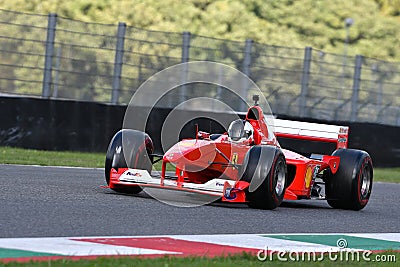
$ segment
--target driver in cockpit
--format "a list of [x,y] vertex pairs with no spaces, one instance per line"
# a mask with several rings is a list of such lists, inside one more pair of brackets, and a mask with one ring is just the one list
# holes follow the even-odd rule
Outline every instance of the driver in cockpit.
[[252,125],[247,121],[245,120],[238,119],[230,123],[228,130],[228,136],[229,140],[233,142],[242,143],[246,145],[251,145],[254,143],[254,139],[253,135],[254,133],[254,129]]

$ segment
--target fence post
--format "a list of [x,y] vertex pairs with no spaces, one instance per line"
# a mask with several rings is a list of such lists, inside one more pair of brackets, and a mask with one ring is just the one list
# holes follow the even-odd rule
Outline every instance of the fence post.
[[54,85],[53,94],[53,98],[57,98],[58,96],[58,90],[59,80],[60,64],[61,58],[62,46],[58,47],[56,55],[56,59],[55,74]]
[[246,39],[245,43],[244,52],[243,70],[243,73],[247,75],[248,77],[250,74],[251,56],[252,46],[253,40],[251,39]]
[[119,100],[119,95],[120,87],[122,72],[123,59],[124,51],[124,45],[126,29],[126,24],[122,22],[118,22],[117,38],[116,49],[115,53],[114,68],[113,77],[112,88],[111,103],[114,104],[118,104]]
[[353,83],[353,88],[351,100],[351,114],[350,121],[354,122],[355,121],[357,120],[358,112],[359,89],[360,87],[361,72],[362,66],[363,56],[359,55],[356,55],[355,62],[354,72]]
[[307,115],[306,110],[307,112],[307,106],[308,86],[309,82],[310,70],[312,55],[312,47],[305,47],[304,56],[303,66],[303,70],[301,82],[301,88],[299,108],[299,113],[301,117],[305,117]]
[[[246,39],[245,44],[244,50],[243,67],[243,72],[246,76],[250,77],[251,56],[253,40],[251,39]],[[244,93],[244,97],[248,97],[249,84],[247,79],[243,79],[243,85],[242,92]],[[241,111],[246,111],[247,109],[246,104],[245,102],[241,102],[240,112]],[[244,99],[245,101],[248,99]]]
[[[189,55],[190,45],[191,33],[186,31],[185,30],[182,34],[182,48],[181,63],[186,63],[189,61]],[[186,64],[183,66],[182,81],[182,87],[181,87],[179,99],[180,99],[180,103],[184,103],[186,96],[186,86],[185,84],[187,80],[187,75],[188,69]]]
[[184,63],[189,61],[189,57],[190,41],[191,33],[186,31],[182,33],[182,53],[181,62]]
[[55,36],[56,28],[57,14],[55,13],[50,13],[48,16],[48,24],[47,31],[46,46],[45,57],[44,70],[42,90],[42,97],[45,98],[49,98],[50,96],[52,77],[52,63],[54,51]]

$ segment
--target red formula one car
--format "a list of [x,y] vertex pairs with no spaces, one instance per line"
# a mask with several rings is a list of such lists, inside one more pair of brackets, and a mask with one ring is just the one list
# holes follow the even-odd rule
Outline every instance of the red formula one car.
[[[263,112],[257,104],[249,108],[244,120],[236,120],[231,123],[226,134],[212,134],[204,132],[197,132],[197,139],[185,139],[175,144],[163,155],[153,155],[153,142],[146,133],[134,130],[124,129],[115,134],[108,148],[105,165],[105,175],[108,186],[115,191],[126,193],[137,193],[147,187],[181,191],[212,196],[225,202],[236,202],[247,203],[250,207],[264,209],[273,209],[279,206],[283,200],[316,199],[326,199],[332,208],[359,210],[365,207],[370,197],[373,177],[372,161],[368,153],[360,150],[347,149],[348,127],[274,119],[274,128],[267,125]],[[313,155],[307,157],[281,147],[276,137],[294,138],[313,141],[332,142],[336,144],[336,149],[332,155]],[[161,175],[152,175],[152,164],[162,160]],[[171,162],[175,167],[175,175],[168,175],[166,165]]]

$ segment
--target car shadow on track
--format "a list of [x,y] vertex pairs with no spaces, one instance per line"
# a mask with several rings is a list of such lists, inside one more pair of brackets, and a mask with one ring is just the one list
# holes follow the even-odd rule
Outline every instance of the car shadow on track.
[[[320,203],[313,201],[314,202],[303,201],[305,202],[285,201],[281,203],[281,205],[277,208],[302,209],[310,209],[308,210],[317,209],[333,209],[327,205],[324,204],[326,203]],[[233,208],[237,209],[238,208],[249,209],[249,207],[244,203],[230,203],[219,201],[220,202],[215,202],[208,205],[219,207],[228,208]]]
[[[310,210],[317,209],[321,210],[322,209],[326,210],[333,209],[323,200],[299,200],[297,201],[283,201],[281,205],[277,208],[300,209],[305,209]],[[222,202],[220,199],[210,203],[206,202],[203,202],[203,205],[225,208],[242,209],[249,209],[246,203],[234,203]],[[107,189],[104,193],[108,195],[116,195],[124,197],[133,197],[143,199],[151,199],[159,201],[157,198],[155,198],[143,191],[137,194],[131,195],[133,194],[128,194],[118,193],[111,190]],[[172,201],[175,203],[179,203],[181,202],[171,195],[170,198],[165,198],[160,202],[166,203],[164,202]],[[185,204],[194,205],[198,205],[200,200],[197,198],[192,201],[189,201],[189,203],[185,203],[185,201],[181,201],[183,207]],[[180,206],[175,204],[174,204],[174,206]]]
[[280,207],[293,208],[300,209],[298,208],[305,209],[333,209],[323,200],[301,200],[297,201],[284,201],[280,206]]

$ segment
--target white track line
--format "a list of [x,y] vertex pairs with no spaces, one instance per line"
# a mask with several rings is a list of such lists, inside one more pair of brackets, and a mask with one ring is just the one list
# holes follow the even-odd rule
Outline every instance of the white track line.
[[72,240],[69,238],[5,238],[0,240],[0,248],[23,250],[46,253],[58,254],[66,256],[81,256],[104,255],[135,255],[158,254],[178,254],[174,252],[140,248],[102,244],[91,242],[87,242]]

